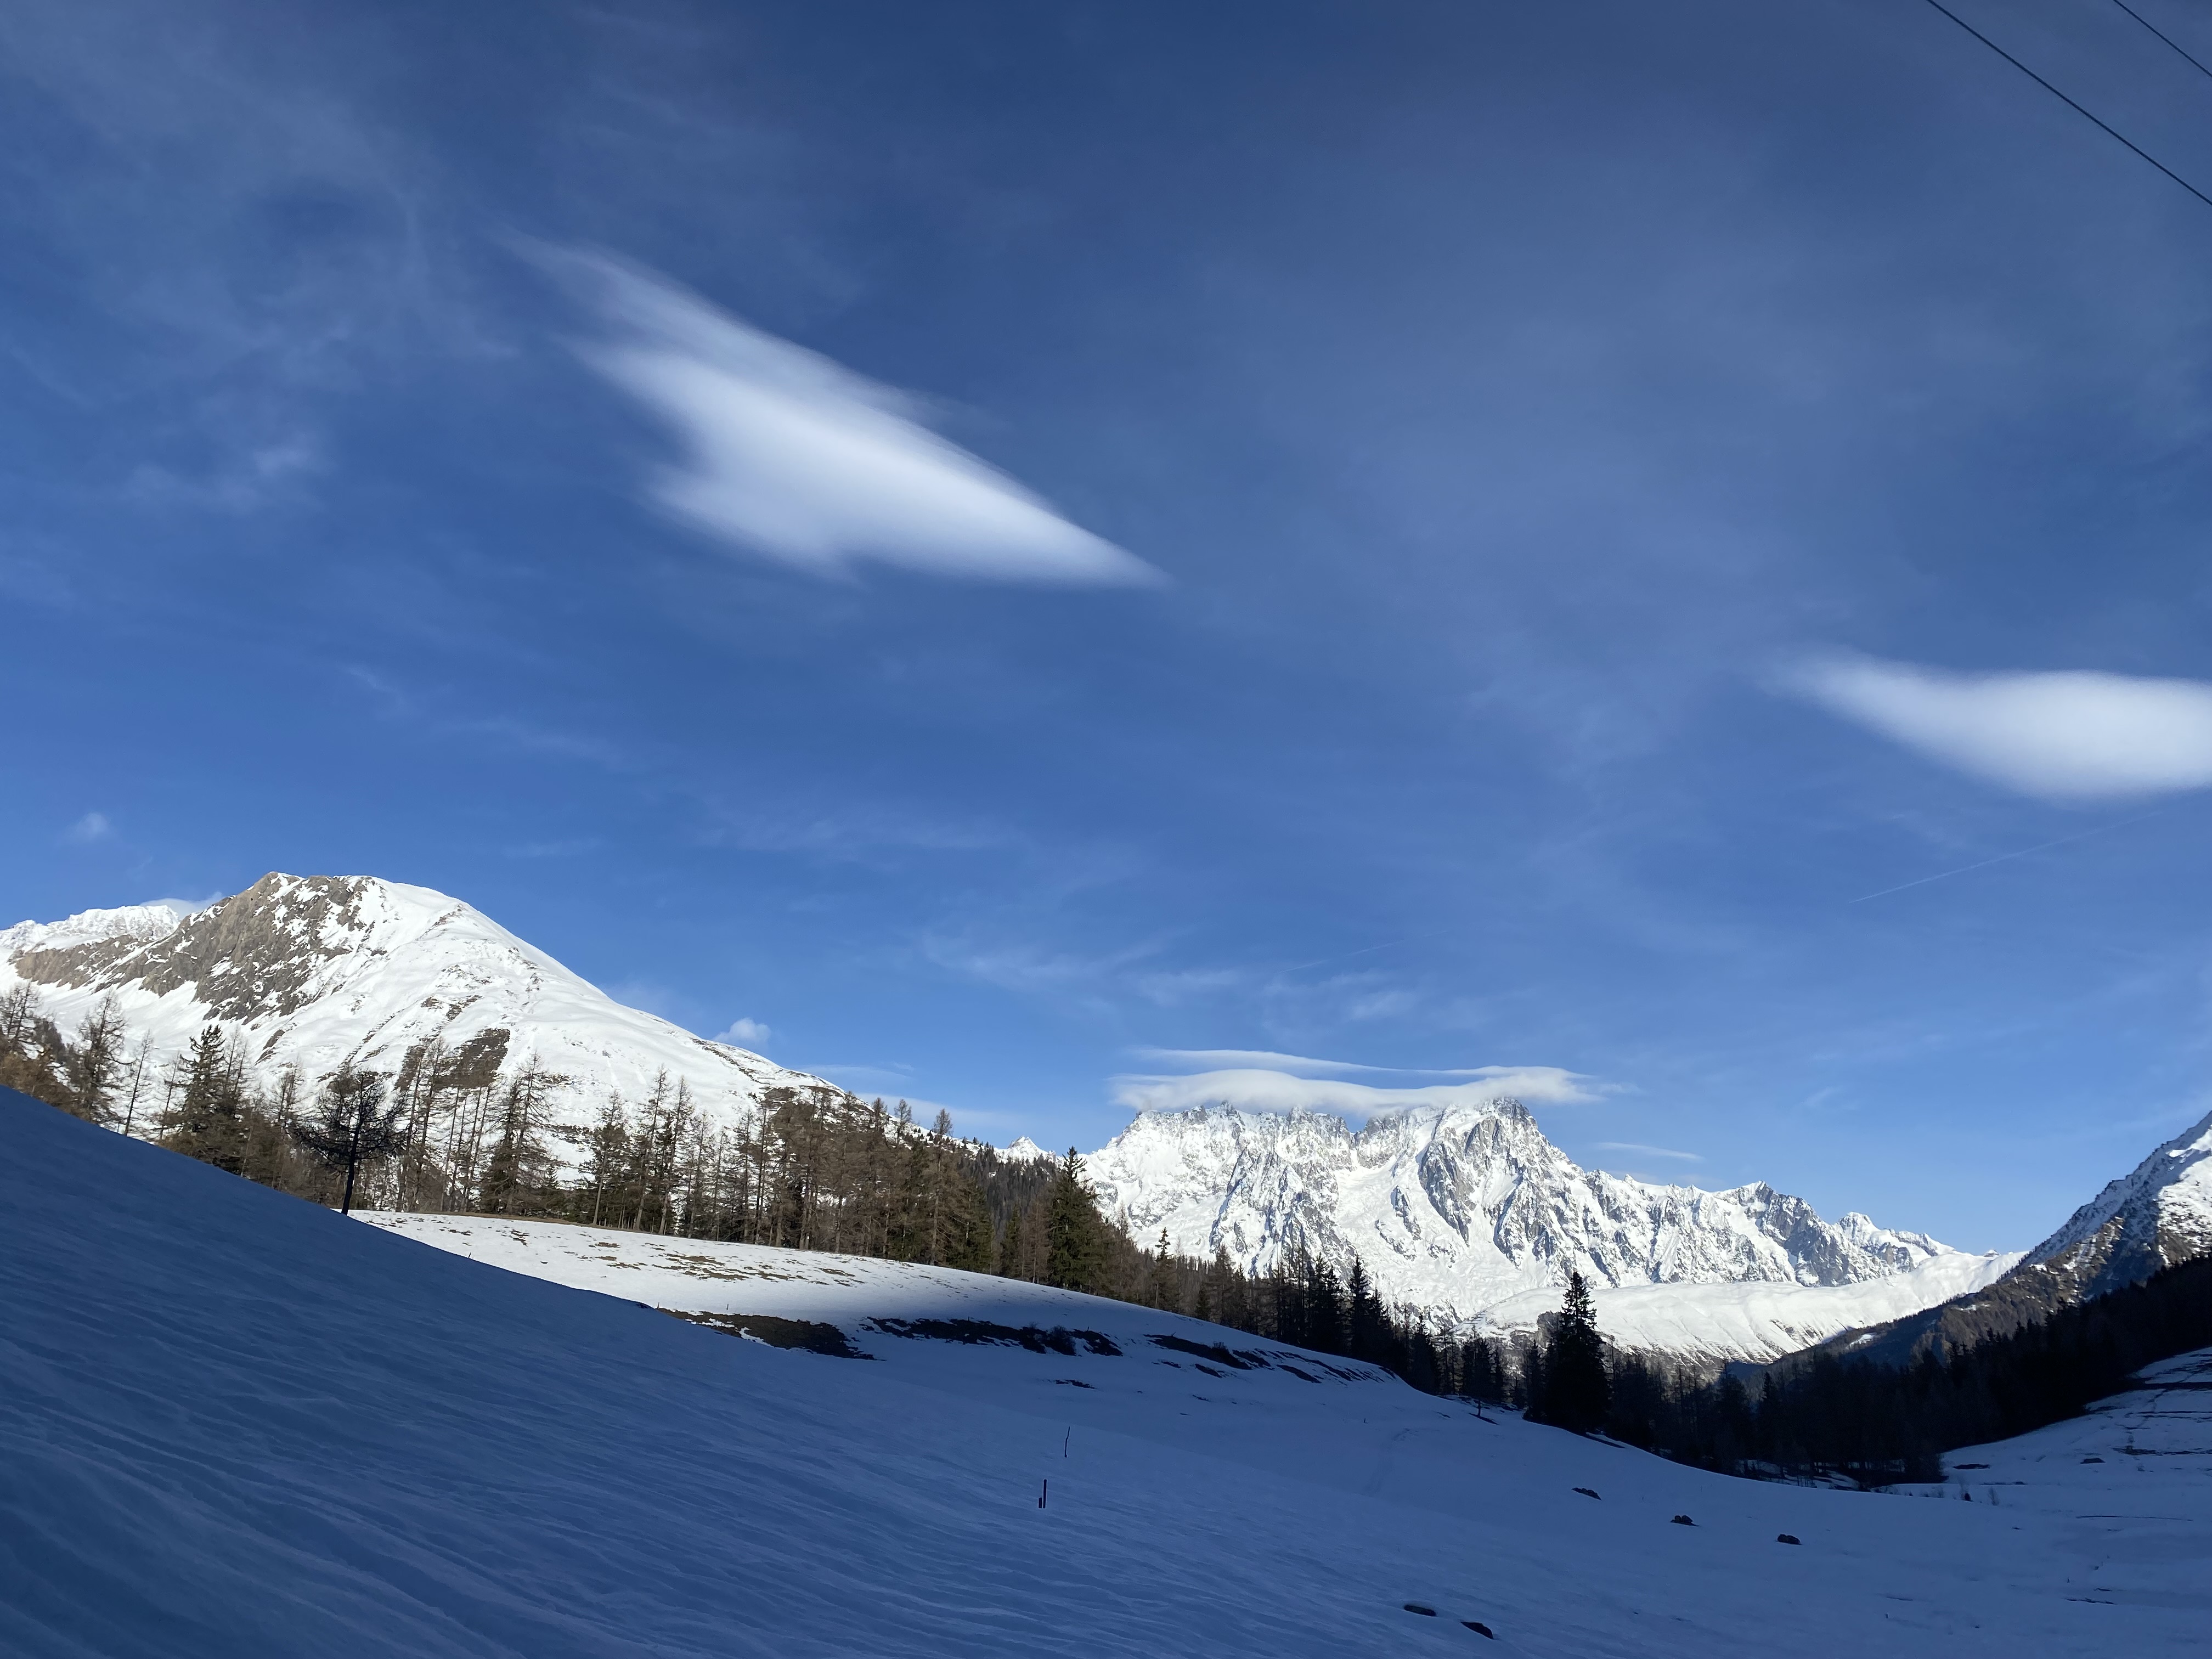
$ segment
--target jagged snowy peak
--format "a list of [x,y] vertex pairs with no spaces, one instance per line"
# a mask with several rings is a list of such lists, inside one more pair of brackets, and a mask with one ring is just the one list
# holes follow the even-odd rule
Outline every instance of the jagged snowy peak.
[[1055,1155],[1041,1146],[1026,1134],[1018,1137],[1008,1146],[994,1149],[1000,1161],[1010,1163],[1053,1162]]
[[486,1085],[532,1057],[572,1082],[555,1097],[556,1121],[584,1122],[612,1091],[637,1101],[661,1069],[686,1082],[702,1112],[722,1123],[737,1120],[771,1085],[829,1086],[747,1051],[701,1038],[653,1015],[623,1006],[465,903],[430,890],[368,878],[296,877],[272,872],[246,890],[194,915],[162,904],[92,911],[52,924],[23,923],[0,933],[0,986],[27,980],[64,1030],[110,993],[157,1061],[173,1055],[210,1021],[243,1032],[259,1069],[295,1065],[311,1079],[347,1063],[396,1072],[417,1046],[435,1041],[462,1060],[465,1084]]
[[[1966,1256],[1920,1234],[1885,1230],[1859,1214],[1830,1224],[1803,1201],[1761,1183],[1723,1192],[1653,1184],[1579,1168],[1545,1137],[1520,1103],[1502,1099],[1380,1114],[1358,1131],[1332,1114],[1304,1110],[1280,1115],[1219,1106],[1145,1114],[1086,1164],[1106,1208],[1142,1240],[1164,1231],[1178,1251],[1209,1256],[1218,1246],[1246,1270],[1264,1270],[1298,1249],[1345,1267],[1356,1254],[1388,1299],[1423,1309],[1457,1330],[1527,1330],[1551,1307],[1569,1269],[1581,1270],[1597,1289],[1601,1321],[1617,1341],[1717,1359],[1773,1358],[1852,1325],[1930,1304],[1991,1279],[2018,1258]],[[1746,1285],[1770,1292],[1752,1299],[1735,1293]]]
[[2146,1278],[2161,1268],[2212,1252],[2212,1114],[2156,1149],[2130,1175],[2112,1182],[2027,1256],[2028,1263],[2069,1283],[2076,1296],[2091,1297]]

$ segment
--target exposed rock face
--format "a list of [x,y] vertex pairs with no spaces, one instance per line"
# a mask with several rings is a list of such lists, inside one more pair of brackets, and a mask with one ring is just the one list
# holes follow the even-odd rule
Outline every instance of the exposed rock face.
[[[1449,1328],[1524,1331],[1552,1307],[1569,1270],[1581,1270],[1599,1291],[1601,1322],[1626,1346],[1694,1351],[1706,1359],[1771,1358],[1868,1316],[1924,1305],[1994,1275],[2011,1259],[1965,1256],[1920,1234],[1882,1229],[1859,1214],[1830,1224],[1804,1201],[1761,1183],[1723,1192],[1652,1184],[1579,1168],[1547,1139],[1520,1103],[1503,1099],[1379,1115],[1358,1131],[1329,1113],[1270,1114],[1221,1107],[1145,1114],[1086,1164],[1105,1207],[1144,1241],[1164,1230],[1178,1251],[1209,1256],[1219,1247],[1246,1270],[1262,1270],[1299,1250],[1345,1267],[1356,1254],[1388,1298],[1425,1310]],[[1811,1297],[1698,1297],[1698,1286],[1834,1292]],[[1693,1304],[1728,1307],[1705,1340]],[[1653,1286],[1680,1286],[1681,1294],[1652,1296]]]
[[397,1073],[435,1045],[442,1048],[441,1074],[455,1088],[485,1088],[531,1059],[572,1080],[553,1100],[556,1122],[585,1123],[611,1091],[637,1101],[660,1070],[685,1081],[707,1116],[726,1123],[746,1115],[763,1089],[776,1085],[828,1086],[742,1049],[702,1039],[653,1016],[620,1005],[465,903],[426,889],[369,878],[271,875],[196,915],[159,905],[88,912],[58,924],[23,923],[0,933],[0,988],[17,978],[38,987],[49,1012],[64,1030],[112,993],[134,1035],[145,1036],[156,1060],[170,1058],[209,1022],[243,1033],[260,1069],[295,1065],[312,1081],[344,1062]]

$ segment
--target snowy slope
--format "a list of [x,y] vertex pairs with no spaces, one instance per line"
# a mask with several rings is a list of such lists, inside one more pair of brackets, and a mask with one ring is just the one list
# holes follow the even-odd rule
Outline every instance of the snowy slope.
[[1761,1184],[1715,1193],[1582,1170],[1545,1138],[1524,1106],[1502,1099],[1377,1115],[1357,1132],[1332,1113],[1279,1114],[1217,1107],[1147,1113],[1085,1164],[1108,1210],[1147,1243],[1164,1229],[1179,1251],[1208,1256],[1219,1246],[1246,1269],[1265,1269],[1299,1247],[1344,1267],[1356,1252],[1387,1299],[1423,1308],[1457,1330],[1521,1332],[1556,1306],[1568,1269],[1579,1268],[1596,1287],[1601,1326],[1617,1343],[1714,1360],[1773,1358],[1843,1329],[1908,1312],[1989,1282],[2019,1258],[1965,1255],[1920,1234],[1884,1230],[1856,1213],[1829,1224],[1804,1202]]
[[[2031,1510],[1738,1482],[1374,1383],[1166,1366],[1160,1352],[1040,1357],[1018,1348],[885,1338],[872,1362],[775,1349],[395,1237],[24,1101],[0,1095],[0,1204],[11,1238],[0,1263],[0,1651],[56,1659],[232,1659],[776,1656],[1408,1656],[1514,1653],[1577,1659],[1762,1659],[1778,1650],[1935,1659],[2200,1653],[2212,1597],[2196,1557],[2144,1560],[2140,1598],[2114,1607],[2069,1599],[2103,1544],[2074,1522]],[[871,1318],[942,1307],[929,1279],[871,1266]]]
[[487,1084],[535,1057],[574,1082],[554,1103],[557,1121],[586,1122],[611,1091],[638,1101],[659,1070],[688,1082],[701,1109],[720,1122],[738,1119],[769,1085],[829,1086],[744,1050],[699,1038],[665,1020],[619,1004],[466,904],[427,889],[365,878],[301,878],[271,873],[246,890],[189,917],[161,905],[90,911],[55,924],[23,923],[0,932],[0,988],[27,979],[64,1032],[112,991],[135,1037],[145,1036],[157,1060],[173,1056],[210,1021],[243,1030],[264,1076],[293,1064],[312,1080],[347,1062],[396,1072],[412,1047],[434,1039],[467,1058],[472,1080]]
[[[384,1231],[515,1273],[643,1303],[665,1311],[718,1316],[727,1322],[760,1316],[836,1327],[872,1356],[907,1365],[941,1362],[943,1344],[901,1335],[899,1327],[921,1320],[997,1327],[996,1342],[1013,1351],[994,1364],[1066,1372],[1075,1359],[1136,1358],[1136,1364],[1104,1367],[1114,1373],[1148,1365],[1196,1371],[1208,1359],[1155,1340],[1164,1335],[1198,1348],[1228,1347],[1236,1364],[1213,1360],[1209,1376],[1249,1393],[1298,1395],[1302,1383],[1363,1384],[1398,1395],[1403,1388],[1387,1372],[1171,1314],[1036,1284],[946,1268],[833,1254],[654,1236],[560,1223],[479,1217],[380,1212],[362,1218]],[[1002,1333],[1072,1330],[1103,1336],[1123,1353],[1105,1355],[1079,1339],[1065,1356],[1048,1345],[1037,1352]]]
[[[2118,1608],[2173,1607],[2176,1564],[2203,1583],[2205,1564],[2212,1561],[2212,1348],[2161,1361],[2139,1374],[2136,1389],[2091,1406],[2087,1413],[2004,1442],[1955,1450],[1944,1455],[1945,1483],[1899,1490],[1937,1498],[1970,1501],[2017,1521],[2024,1515],[2066,1528],[2079,1542],[2079,1558],[2069,1569],[2064,1591],[2090,1605]],[[2126,1651],[2125,1637],[2115,1632],[2114,1652]]]

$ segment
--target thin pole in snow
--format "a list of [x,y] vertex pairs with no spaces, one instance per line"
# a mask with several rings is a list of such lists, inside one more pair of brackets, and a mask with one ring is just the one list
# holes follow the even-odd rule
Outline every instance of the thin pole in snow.
[[1043,1482],[1037,1504],[1040,1509],[1047,1507],[1047,1496],[1048,1492],[1048,1479]]
[[1063,1454],[1064,1460],[1068,1455],[1068,1445],[1072,1437],[1072,1425],[1064,1437]]

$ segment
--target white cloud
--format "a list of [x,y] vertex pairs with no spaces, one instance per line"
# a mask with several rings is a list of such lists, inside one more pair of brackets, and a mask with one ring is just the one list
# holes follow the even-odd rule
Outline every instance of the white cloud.
[[1967,675],[1855,656],[1823,658],[1801,666],[1790,676],[1790,688],[1837,713],[1968,775],[2028,794],[2052,800],[2082,800],[2154,794],[2212,786],[2212,684],[2183,679],[2135,678],[2090,672],[2017,672]]
[[1164,580],[1151,565],[1069,522],[1018,483],[919,423],[912,401],[823,357],[755,329],[661,279],[607,258],[568,253],[554,262],[591,289],[613,337],[583,351],[586,362],[661,417],[684,441],[684,461],[662,470],[651,485],[654,501],[691,526],[820,576],[845,576],[856,558],[972,580],[1071,586],[1144,586]]
[[65,839],[76,844],[89,844],[112,839],[115,833],[112,822],[104,813],[95,811],[88,812],[70,825],[65,833]]
[[1195,1065],[1212,1069],[1254,1067],[1296,1073],[1353,1073],[1468,1078],[1481,1078],[1498,1073],[1502,1068],[1393,1067],[1296,1055],[1271,1051],[1234,1049],[1189,1050],[1141,1047],[1131,1051],[1141,1058],[1182,1065]]
[[1381,1087],[1340,1079],[1303,1078],[1273,1069],[1226,1069],[1176,1077],[1124,1076],[1112,1079],[1115,1103],[1135,1111],[1171,1110],[1205,1105],[1226,1105],[1261,1111],[1322,1110],[1357,1118],[1401,1108],[1478,1104],[1503,1097],[1553,1104],[1593,1101],[1597,1095],[1580,1075],[1559,1068],[1490,1066],[1474,1070],[1471,1082],[1407,1088]]
[[715,1041],[748,1048],[769,1041],[773,1036],[771,1026],[748,1018],[739,1018],[716,1036]]

